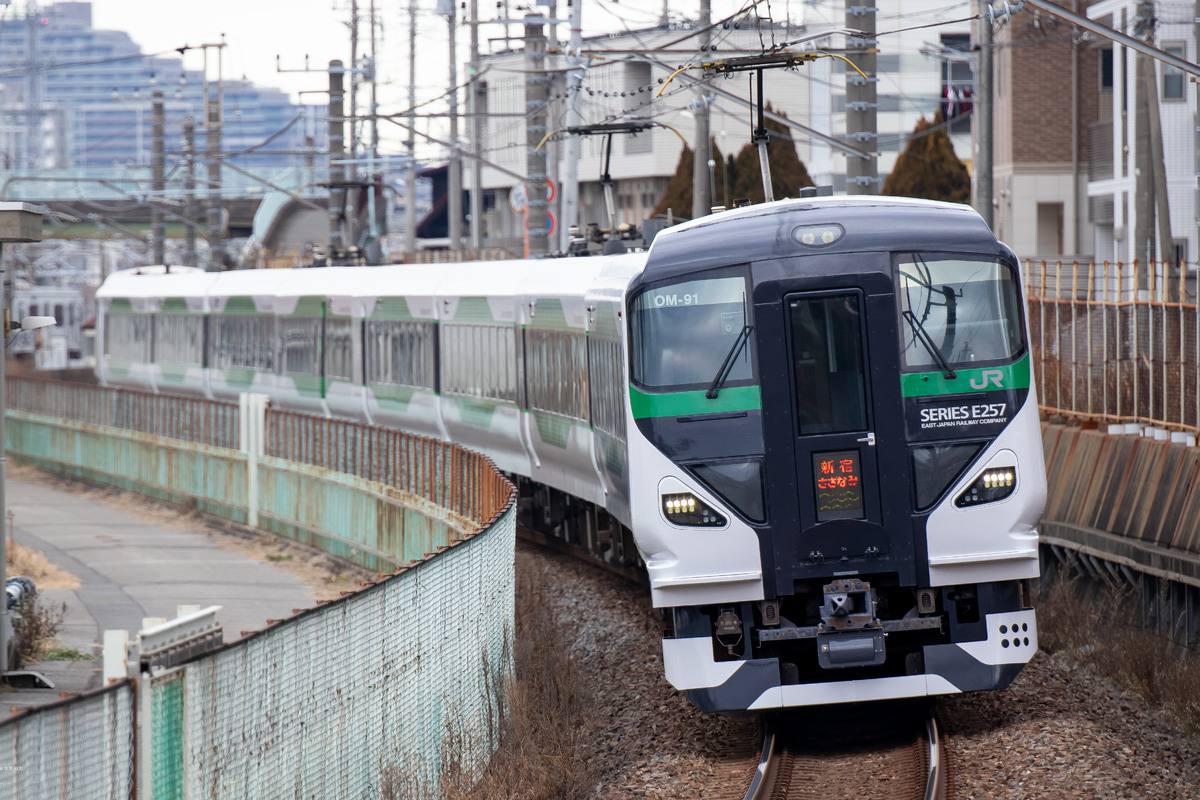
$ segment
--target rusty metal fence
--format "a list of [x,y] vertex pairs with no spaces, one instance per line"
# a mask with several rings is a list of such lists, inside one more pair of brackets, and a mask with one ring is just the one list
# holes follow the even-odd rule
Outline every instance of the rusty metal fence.
[[239,445],[239,412],[237,403],[223,402],[32,378],[10,378],[6,382],[6,400],[8,409],[170,438],[221,448],[237,449]]
[[1031,336],[1034,378],[1040,404],[1046,413],[1107,423],[1139,423],[1181,431],[1200,431],[1200,310],[1193,279],[1171,274],[1163,263],[1151,263],[1148,269],[1138,263],[1043,262],[1027,262],[1024,276]]
[[[27,712],[0,724],[0,797],[304,797],[354,798],[436,787],[448,732],[476,747],[460,755],[464,767],[480,766],[493,743],[498,687],[507,671],[512,630],[516,491],[484,457],[435,440],[350,422],[264,409],[262,397],[246,395],[235,405],[37,380],[9,379],[9,455],[51,468],[104,481],[167,499],[206,499],[208,509],[322,546],[328,551],[396,572],[343,597],[268,623],[262,631],[167,672],[143,673],[137,685],[136,715],[129,685],[105,696],[105,716],[95,720],[93,696],[69,699],[44,712]],[[99,757],[113,780],[81,780]],[[22,768],[4,775],[4,761]],[[399,774],[405,786],[388,786]]]
[[306,464],[377,482],[431,502],[474,528],[485,523],[507,500],[512,487],[486,458],[450,444],[397,430],[291,412],[268,409],[266,419],[266,455]]

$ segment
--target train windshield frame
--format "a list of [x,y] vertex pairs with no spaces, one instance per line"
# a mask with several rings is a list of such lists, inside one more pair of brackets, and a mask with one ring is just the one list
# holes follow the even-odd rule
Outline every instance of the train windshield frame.
[[904,252],[893,256],[902,370],[906,372],[927,372],[940,370],[963,369],[1011,363],[1019,359],[1026,351],[1025,328],[1018,275],[1014,265],[1001,258],[968,254]]
[[753,305],[748,279],[744,271],[721,270],[717,272],[689,274],[643,287],[629,299],[631,380],[639,388],[656,392],[683,391],[706,389],[719,381],[721,387],[738,387],[758,384],[751,330]]

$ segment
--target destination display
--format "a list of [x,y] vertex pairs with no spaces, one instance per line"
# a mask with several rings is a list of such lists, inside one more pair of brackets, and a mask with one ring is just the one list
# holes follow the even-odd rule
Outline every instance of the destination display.
[[857,519],[863,517],[862,473],[859,452],[854,450],[813,454],[813,469],[816,499],[817,522],[839,519]]

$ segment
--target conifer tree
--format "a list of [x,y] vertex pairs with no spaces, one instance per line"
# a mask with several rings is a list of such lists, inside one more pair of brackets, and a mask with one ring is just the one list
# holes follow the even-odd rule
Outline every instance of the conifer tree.
[[[673,217],[678,220],[691,218],[693,191],[693,152],[685,143],[674,173],[652,213],[654,217],[665,216],[669,208]],[[712,157],[716,163],[716,184],[713,188],[712,195],[714,205],[725,205],[722,179],[723,157],[714,140],[711,141]]]
[[904,151],[900,154],[892,171],[883,182],[882,194],[963,203],[970,202],[970,178],[965,167],[955,154],[946,130],[941,127],[943,120],[940,108],[931,123],[921,116]]
[[[771,171],[773,193],[776,199],[798,196],[800,188],[814,185],[803,162],[799,158],[789,128],[784,124],[768,118],[765,123],[770,135],[767,150]],[[751,142],[743,146],[732,161],[730,177],[730,195],[733,200],[748,199],[754,204],[765,201],[757,146]],[[771,112],[772,108],[768,102],[766,109]]]

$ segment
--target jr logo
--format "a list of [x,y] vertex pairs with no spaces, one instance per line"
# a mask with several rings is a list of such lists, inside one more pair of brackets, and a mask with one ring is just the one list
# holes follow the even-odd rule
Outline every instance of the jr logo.
[[1003,371],[998,369],[989,369],[981,372],[978,379],[973,379],[969,382],[971,388],[980,390],[988,388],[990,382],[996,389],[1003,389]]

